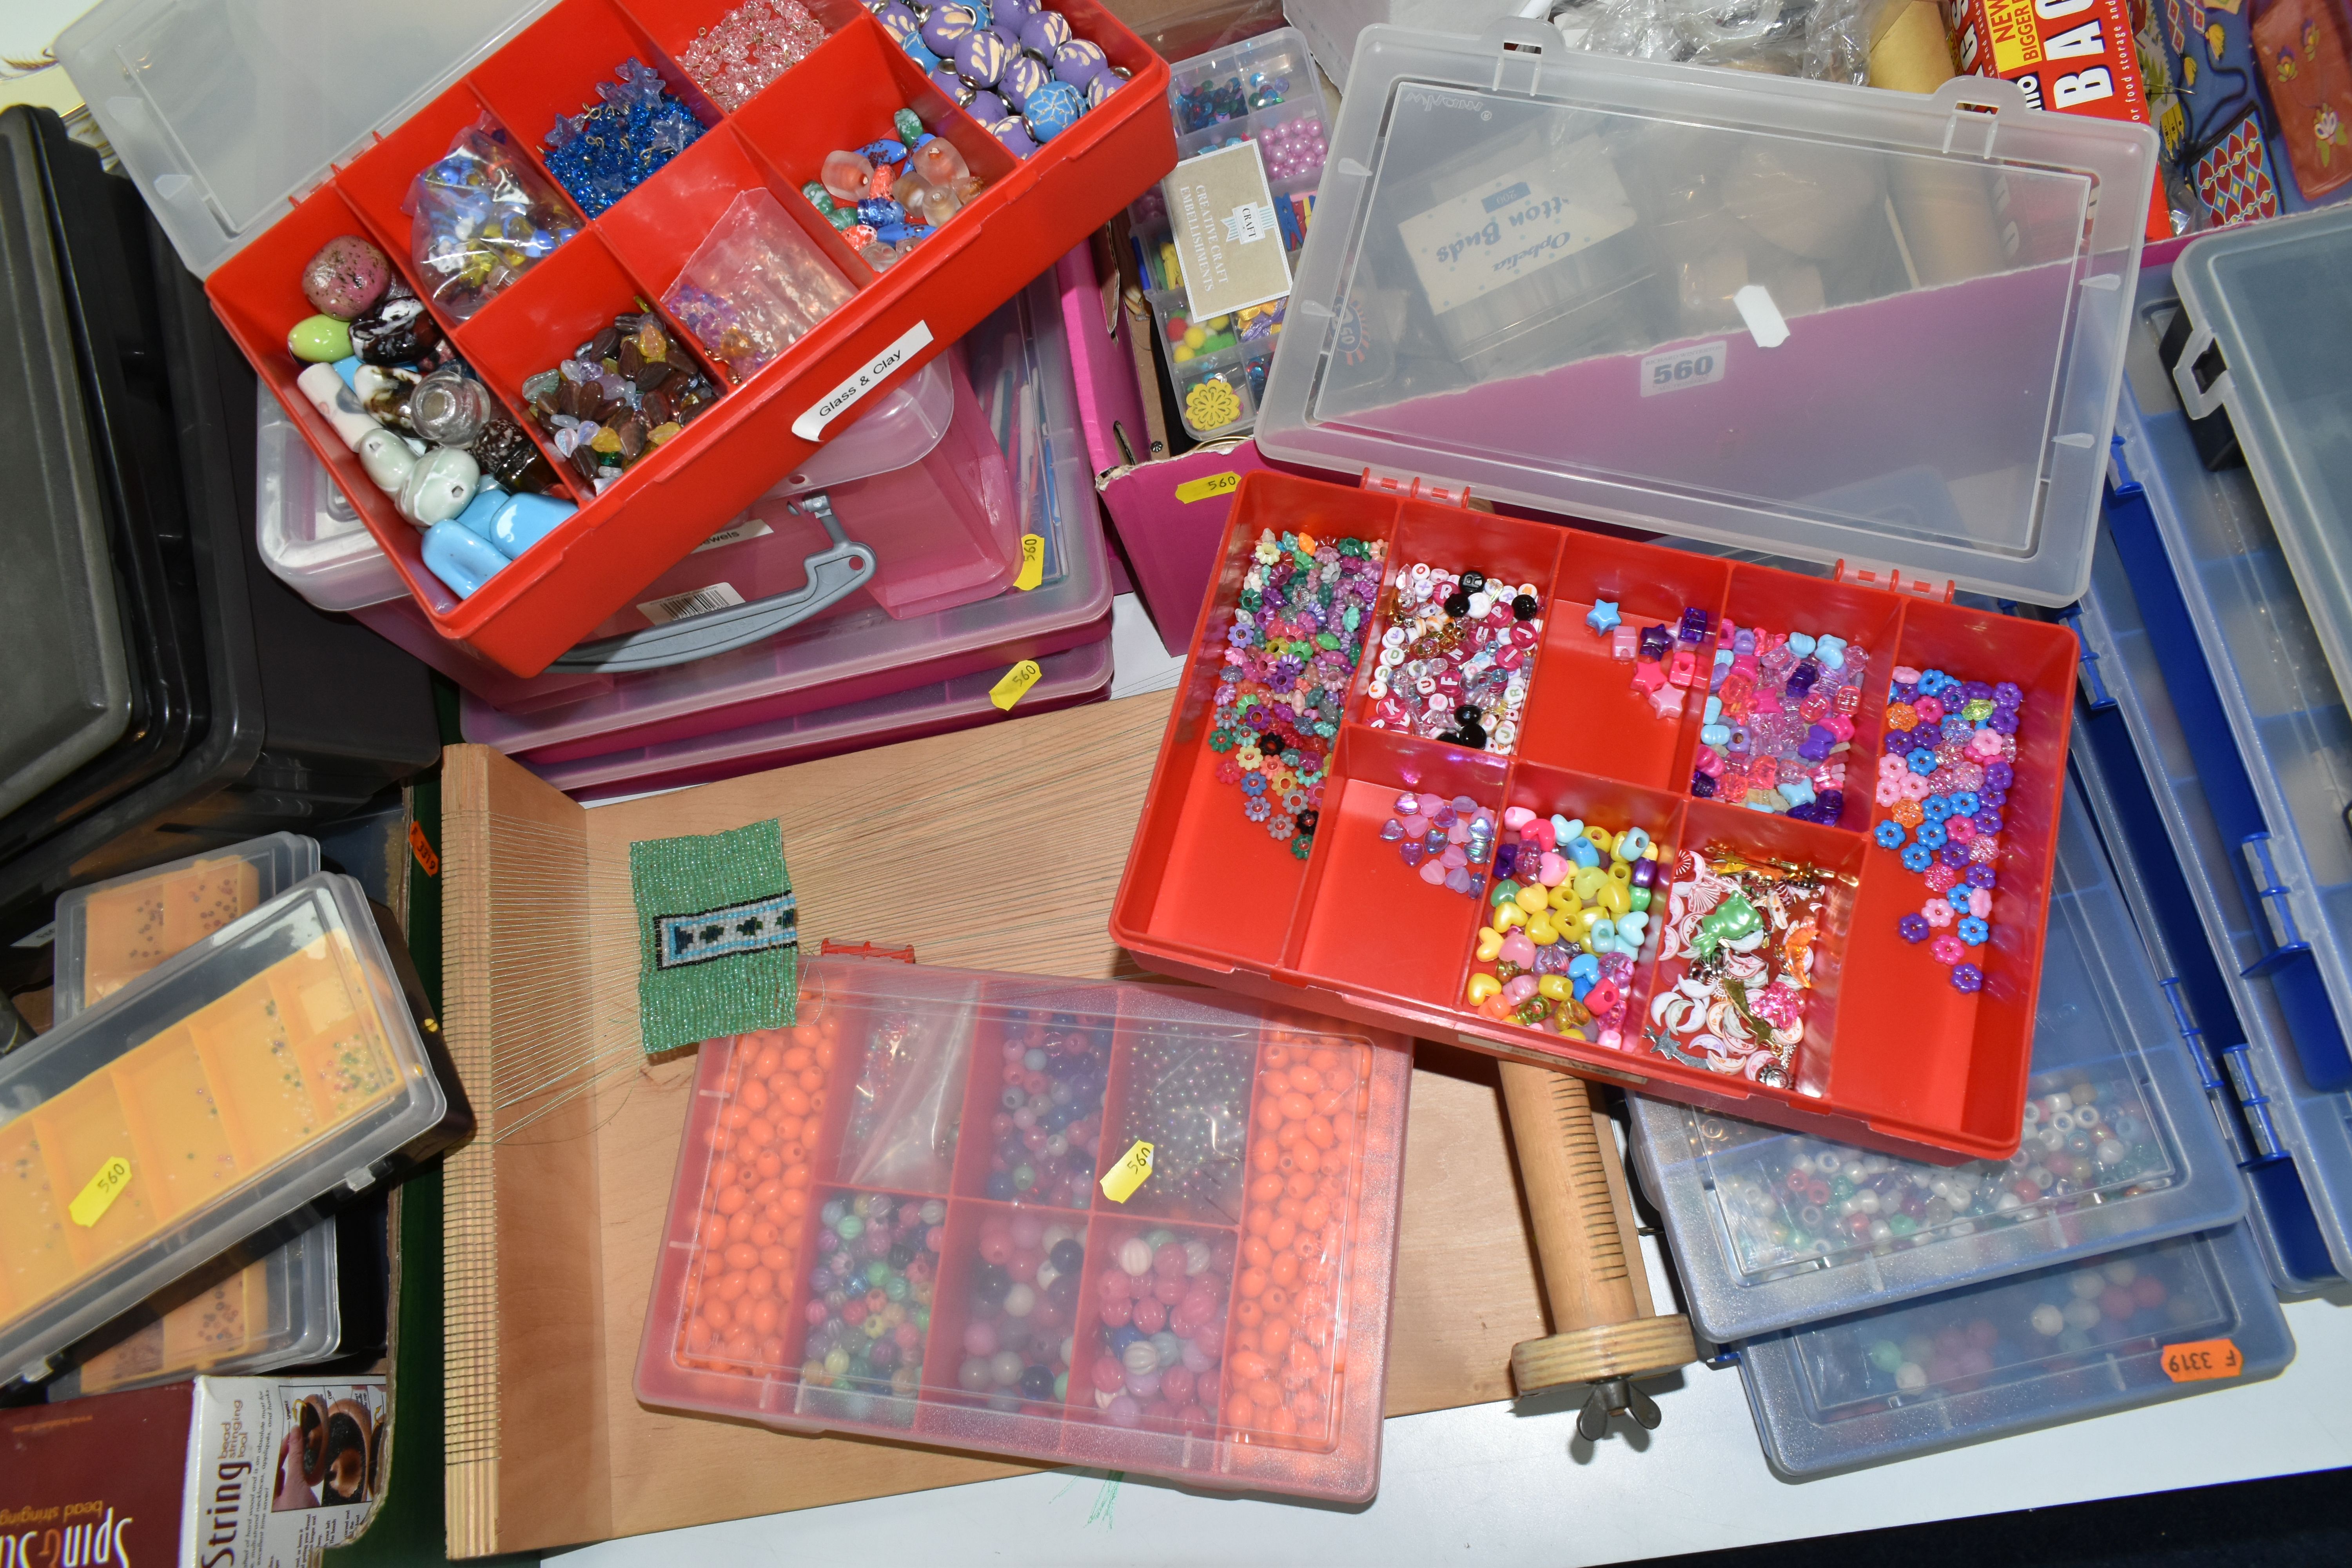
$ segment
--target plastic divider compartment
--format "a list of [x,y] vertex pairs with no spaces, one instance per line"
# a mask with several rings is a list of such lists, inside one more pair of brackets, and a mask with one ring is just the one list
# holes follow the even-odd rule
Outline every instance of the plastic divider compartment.
[[[1424,501],[1270,472],[1244,479],[1113,913],[1113,935],[1156,968],[1273,1000],[1303,1000],[1323,1011],[1633,1083],[1667,1097],[1916,1159],[2007,1158],[2017,1148],[2074,679],[2075,643],[2062,628],[1978,609]],[[1716,844],[1823,866],[1834,910],[1794,1087],[1774,1089],[1640,1047],[1614,1048],[1489,1019],[1465,1006],[1465,952],[1486,896],[1458,910],[1416,879],[1376,833],[1402,787],[1521,805],[1521,776],[1553,787],[1621,770],[1660,794],[1685,797],[1705,696],[1706,664],[1676,725],[1639,711],[1626,719],[1673,731],[1612,761],[1605,743],[1631,669],[1600,670],[1605,653],[1581,620],[1594,597],[1653,584],[1628,623],[1677,624],[1687,604],[1759,630],[1838,632],[1872,656],[1847,761],[1846,809],[1834,827],[1757,813],[1720,801],[1686,798],[1666,840],[1681,850]],[[1213,700],[1239,592],[1259,531],[1267,528],[1387,543],[1386,575],[1414,562],[1528,574],[1550,590],[1514,759],[1369,730],[1360,723],[1388,602],[1365,627],[1366,652],[1335,749],[1312,856],[1302,875],[1296,856],[1244,816],[1240,791],[1216,783]],[[1895,933],[1896,916],[1926,899],[1923,883],[1869,839],[1885,694],[1895,667],[1913,664],[2016,681],[2029,700],[2006,816],[1996,941],[1975,955],[1987,978],[1973,996],[1950,987],[1948,970]],[[1645,956],[1628,1012],[1632,1037],[1662,978]],[[1365,904],[1359,889],[1403,893],[1392,909]]]
[[[2305,1213],[2326,1253],[2326,1273],[2352,1279],[2352,1096],[2319,1089],[2309,1081],[2289,1040],[2290,1022],[2271,977],[2248,964],[2263,947],[2235,870],[2232,844],[2220,827],[2201,768],[2214,765],[2210,746],[2200,752],[2183,724],[2113,537],[2103,534],[2095,555],[2092,588],[2080,605],[2082,635],[2124,719],[2167,838],[2165,845],[2135,847],[2151,879],[2172,868],[2186,890],[2181,917],[2197,923],[2175,946],[2200,942],[2212,954],[2233,1018],[2200,1017],[2209,1031],[2236,1024],[2236,1034],[2210,1042],[2215,1062],[2244,1111],[2254,1148],[2244,1166],[2282,1250],[2296,1240]],[[2306,1290],[2323,1282],[2322,1259],[2297,1246],[2290,1289]],[[2151,907],[2153,896],[2126,878],[2143,907]]]
[[[1195,1482],[1366,1499],[1374,1481],[1410,1055],[1389,1041],[1286,1015],[1270,1019],[1174,992],[822,959],[805,967],[803,1022],[781,1035],[705,1045],[638,1360],[637,1393],[644,1400],[804,1430],[848,1429],[1050,1460],[1148,1469]],[[1318,1345],[1353,1348],[1323,1427],[1312,1433],[1220,1432],[1214,1409],[1203,1408],[1194,1434],[1118,1425],[1096,1401],[1093,1370],[1107,1333],[1100,1277],[1128,1238],[1166,1230],[1206,1247],[1188,1279],[1215,1295],[1214,1335],[1226,1336],[1244,1224],[1193,1226],[1108,1200],[1087,1160],[1070,1208],[970,1195],[989,1164],[988,1112],[1013,1059],[1057,1030],[1108,1056],[1114,1108],[1135,1063],[1156,1071],[1155,1043],[1230,1053],[1226,1097],[1236,1133],[1267,1138],[1278,1183],[1293,1179],[1278,1152],[1303,1138],[1318,1141],[1315,1181],[1330,1187],[1323,1215],[1329,1311],[1316,1320]],[[887,1326],[896,1340],[919,1332],[922,1370],[893,1385],[852,1386],[809,1338],[808,1295],[824,1203],[879,1192],[916,1215],[898,1234],[938,1237],[937,1275],[910,1281],[904,1322]],[[802,1039],[834,1053],[823,1084],[822,1127],[804,1161],[803,1199],[788,1240],[753,1237],[760,1208],[732,1169],[754,1127],[743,1058]],[[964,1384],[975,1321],[1000,1336],[1011,1316],[1041,1319],[1024,1344],[990,1343],[1027,1352],[1072,1339],[1078,1363],[1050,1399]],[[768,1244],[795,1270],[765,1338],[709,1310],[731,1270],[761,1262]],[[1297,1067],[1328,1056],[1303,1119],[1275,1110],[1250,1132],[1258,1100],[1301,1090]],[[1164,1128],[1129,1123],[1162,1142],[1161,1180],[1198,1150],[1181,1118]],[[1078,1267],[1069,1283],[1046,1238],[1076,1243]],[[1184,1077],[1155,1109],[1175,1114],[1197,1083]],[[973,1293],[987,1266],[1007,1270],[986,1301]],[[944,1127],[956,1138],[951,1151],[929,1136]],[[1239,1167],[1237,1145],[1212,1157]]]
[[[1740,1350],[1741,1374],[1767,1459],[1782,1478],[1799,1480],[2229,1387],[2274,1375],[2294,1357],[2294,1342],[2242,1225],[2124,1250],[1750,1342]],[[2213,1367],[2238,1361],[2232,1374],[2175,1382],[2166,1364],[2200,1349]]]
[[1636,1095],[1631,1142],[1646,1188],[1667,1215],[1686,1304],[1706,1337],[1721,1344],[2096,1251],[2220,1226],[2242,1215],[2245,1196],[2217,1131],[2200,1107],[2200,1064],[2190,1061],[2099,843],[2090,803],[2070,791],[2053,896],[2024,1143],[2015,1156],[1948,1169],[1902,1162]]
[[[707,7],[646,25],[612,0],[563,0],[429,105],[427,129],[395,128],[211,275],[207,287],[234,336],[356,504],[436,630],[519,674],[534,674],[814,449],[793,423],[878,359],[890,365],[872,389],[885,389],[975,324],[1019,280],[1043,270],[1111,210],[1103,193],[1173,160],[1161,98],[1166,66],[1095,0],[1072,0],[1060,10],[1135,81],[1022,164],[929,82],[873,18],[838,3],[817,7],[834,33],[814,52],[733,115],[720,116],[657,43],[690,37]],[[459,125],[488,108],[530,161],[557,114],[573,114],[633,55],[660,73],[708,128],[703,137],[486,306],[452,337],[514,413],[522,377],[553,366],[585,333],[567,336],[589,307],[653,305],[737,189],[769,187],[856,292],[793,346],[598,496],[565,479],[582,510],[535,550],[462,602],[423,568],[420,540],[297,390],[285,331],[311,312],[299,289],[299,267],[329,237],[370,233],[415,283],[399,197]],[[904,104],[957,146],[991,187],[937,237],[878,279],[797,192],[833,147],[871,141]],[[698,346],[672,321],[672,335],[699,358]],[[564,259],[583,244],[602,260]],[[813,100],[804,83],[830,84]]]
[[[2304,1070],[2320,1089],[2352,1089],[2352,1055],[2345,1030],[2352,1016],[2352,964],[2336,932],[2352,927],[2352,835],[2346,832],[2346,811],[2352,806],[2352,719],[2254,482],[2243,468],[2212,474],[2200,462],[2185,413],[2171,400],[2145,410],[2127,386],[2117,415],[2119,478],[2128,488],[2110,494],[2109,524],[2142,611],[2159,635],[2153,644],[2172,695],[2194,725],[2228,733],[2241,758],[2211,757],[2201,770],[2216,818],[2232,841],[2233,879],[2258,915],[2238,962],[2271,980]],[[2153,329],[2137,324],[2135,350]]]

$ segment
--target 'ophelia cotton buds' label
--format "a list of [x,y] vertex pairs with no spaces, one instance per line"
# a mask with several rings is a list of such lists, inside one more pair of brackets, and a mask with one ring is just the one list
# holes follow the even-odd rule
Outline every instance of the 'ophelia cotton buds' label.
[[1402,223],[1399,229],[1433,310],[1441,315],[1577,253],[1632,226],[1636,216],[1598,138],[1588,137],[1553,155],[1524,164]]

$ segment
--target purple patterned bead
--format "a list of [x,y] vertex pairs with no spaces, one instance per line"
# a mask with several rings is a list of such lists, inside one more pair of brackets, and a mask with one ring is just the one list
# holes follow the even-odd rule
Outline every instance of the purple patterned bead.
[[1954,965],[1950,973],[1951,983],[1956,989],[1965,993],[1973,993],[1980,990],[1983,983],[1982,971],[1975,964],[1963,963]]
[[1999,834],[2002,830],[2003,819],[2000,812],[1987,805],[1981,809],[1970,819],[1979,834],[1989,836]]
[[1969,862],[1969,854],[1967,847],[1955,843],[1948,843],[1937,853],[1937,858],[1944,864],[1957,869],[1966,867]]
[[1898,934],[1907,942],[1916,943],[1925,941],[1929,936],[1931,928],[1923,915],[1916,912],[1910,912],[1901,917],[1897,924]]
[[1989,864],[1976,864],[1969,867],[1964,879],[1968,886],[1990,890],[1997,885],[1998,874]]
[[2014,781],[2014,772],[2011,763],[2005,761],[1989,763],[1985,769],[1985,785],[1995,790],[2007,790]]

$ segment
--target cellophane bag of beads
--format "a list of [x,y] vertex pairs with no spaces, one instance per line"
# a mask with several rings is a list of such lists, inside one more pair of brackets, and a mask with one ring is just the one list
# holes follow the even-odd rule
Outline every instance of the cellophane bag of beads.
[[663,305],[740,382],[756,373],[853,296],[851,287],[768,191],[741,192],[664,295]]
[[580,230],[580,221],[552,187],[518,154],[503,129],[487,116],[457,133],[446,155],[415,175],[402,208],[412,216],[412,255],[419,276],[435,304],[454,320],[465,321]]

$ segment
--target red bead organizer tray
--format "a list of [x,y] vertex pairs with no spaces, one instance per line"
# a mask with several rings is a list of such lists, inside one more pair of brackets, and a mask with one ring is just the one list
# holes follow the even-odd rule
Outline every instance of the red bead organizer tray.
[[[1644,1092],[1849,1143],[1942,1163],[2009,1156],[2019,1143],[2078,653],[2064,628],[1847,582],[1827,580],[1417,499],[1265,471],[1242,481],[1112,916],[1111,934],[1147,964],[1171,974],[1639,1088]],[[1660,971],[1658,938],[1645,943],[1632,981],[1623,1049],[1482,1016],[1464,1000],[1486,901],[1424,883],[1379,833],[1405,789],[1474,799],[1497,815],[1511,805],[1652,833],[1663,872],[1678,850],[1719,844],[1826,870],[1828,904],[1791,1088],[1776,1089],[1652,1054],[1637,1038]],[[1217,781],[1212,705],[1243,579],[1264,531],[1387,542],[1386,574],[1416,562],[1550,586],[1515,753],[1508,757],[1367,726],[1369,663],[1359,668],[1328,770],[1310,857],[1303,862],[1242,813],[1240,791]],[[1659,719],[1583,618],[1597,598],[1619,602],[1624,625],[1678,624],[1686,605],[1748,626],[1840,635],[1872,655],[1848,761],[1844,811],[1830,826],[1688,796],[1714,637],[1698,649],[1699,682],[1679,721]],[[2017,684],[2024,692],[1989,944],[1970,955],[1985,973],[1979,993],[1957,991],[1944,964],[1897,935],[1896,921],[1927,896],[1920,879],[1870,839],[1886,689],[1901,664]],[[1376,646],[1393,595],[1386,589],[1364,635]]]
[[[735,0],[562,0],[465,77],[344,166],[210,277],[206,289],[226,326],[354,504],[436,627],[520,675],[534,676],[815,448],[793,426],[859,375],[874,375],[865,395],[898,384],[1174,166],[1174,136],[1164,101],[1169,67],[1096,0],[1057,0],[1054,7],[1133,79],[1023,163],[946,97],[855,0],[811,0],[831,37],[736,113],[722,116],[673,60]],[[851,284],[856,295],[760,372],[739,384],[705,359],[724,396],[675,438],[635,465],[600,497],[577,485],[551,447],[543,446],[581,510],[560,528],[462,601],[424,567],[421,531],[404,520],[299,390],[285,334],[312,311],[299,286],[302,267],[328,239],[353,232],[372,237],[415,287],[404,198],[415,174],[442,156],[457,132],[488,113],[533,163],[557,117],[576,113],[631,56],[650,65],[708,128],[703,136],[462,324],[435,313],[447,339],[536,440],[520,388],[624,311],[656,302],[740,192],[767,187]],[[882,137],[902,106],[957,148],[988,188],[887,273],[876,274],[800,194],[828,152]],[[671,321],[672,339],[693,349],[691,335]]]
[[[639,1400],[805,1432],[835,1431],[1168,1477],[1192,1485],[1363,1502],[1376,1490],[1412,1058],[1401,1037],[1173,987],[1080,982],[827,957],[804,965],[795,1026],[703,1044],[634,1384]],[[1172,1309],[1135,1327],[1192,1335],[1183,1392],[1215,1392],[1181,1424],[1140,1400],[1109,1410],[1092,1373],[1116,1349],[1105,1320],[1106,1275],[1124,1291],[1123,1244],[1147,1236],[1192,1252],[1179,1282],[1214,1304],[1213,1335]],[[1045,1158],[1031,1188],[1060,1202],[988,1197],[1009,1086],[1044,1101],[1034,1055],[1051,1034],[1054,1089],[1074,1084],[1059,1132],[1096,1142],[1095,1161],[1047,1193]],[[991,1241],[1028,1301],[995,1297],[1027,1327],[1016,1360],[1067,1370],[1066,1388],[1039,1399],[1002,1378],[976,1390],[961,1376],[996,1345],[966,1339],[975,1319],[1001,1326],[980,1277]],[[818,1289],[829,1206],[872,1195],[928,1219],[888,1217],[905,1251],[856,1255],[898,1289]],[[826,1363],[832,1319],[855,1335],[870,1316],[896,1310],[890,1334],[915,1324],[885,1371]],[[1033,1237],[1027,1260],[1004,1253],[1004,1232],[1022,1223],[1067,1229],[1085,1252],[1076,1280],[1054,1288]],[[1202,1119],[1171,1116],[1167,1102],[1192,1098],[1219,1104],[1206,1180],[1178,1181],[1185,1150],[1202,1148]],[[1140,1139],[1157,1145],[1153,1173],[1113,1202],[1099,1178]],[[1196,1091],[1207,1058],[1224,1099]]]

